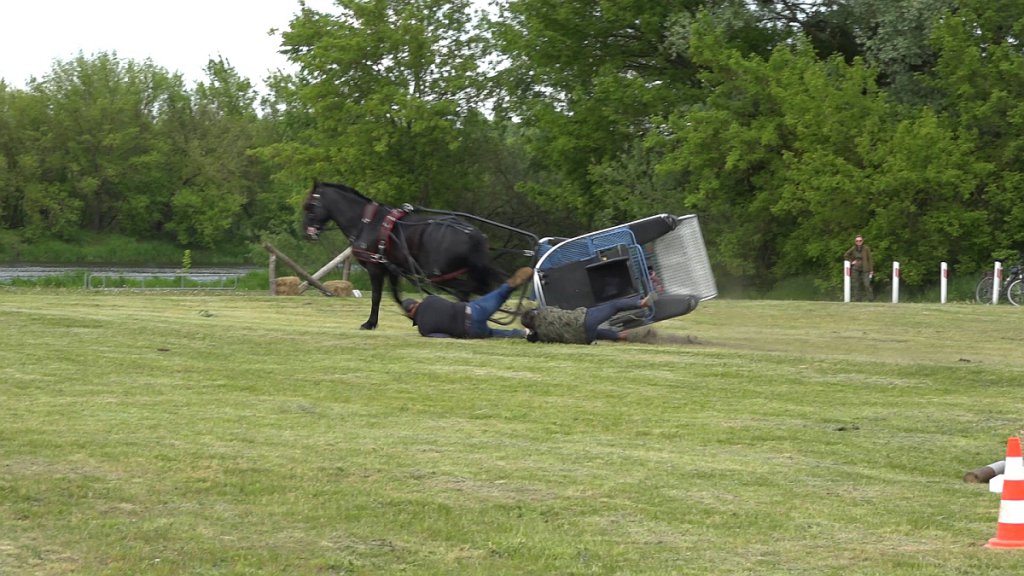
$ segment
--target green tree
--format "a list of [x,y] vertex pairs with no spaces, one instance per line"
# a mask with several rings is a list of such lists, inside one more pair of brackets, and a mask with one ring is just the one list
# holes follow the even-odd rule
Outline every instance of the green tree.
[[982,256],[989,257],[1007,249],[1024,251],[1024,205],[1020,200],[1024,195],[1024,57],[1020,49],[1020,40],[1024,35],[1024,2],[1017,0],[982,1],[965,0],[958,3],[957,10],[947,14],[936,29],[934,40],[940,57],[929,79],[930,85],[942,91],[945,96],[942,107],[950,127],[964,138],[974,141],[979,159],[991,164],[994,169],[977,186],[966,205],[987,212],[988,225],[985,229],[989,246]]
[[863,151],[871,178],[871,196],[876,199],[872,220],[864,229],[882,242],[876,243],[889,258],[904,263],[902,277],[908,284],[916,284],[934,275],[938,261],[951,261],[960,269],[974,271],[982,264],[981,256],[992,233],[986,210],[974,201],[975,192],[994,172],[991,164],[979,159],[973,140],[962,138],[948,129],[930,109],[924,108],[916,118],[900,121],[877,145]]
[[879,85],[885,88],[898,102],[927,103],[931,95],[927,88],[919,83],[916,75],[926,72],[935,64],[936,51],[928,40],[942,13],[956,6],[955,0],[829,0],[808,2],[804,0],[758,0],[749,4],[754,16],[763,26],[777,30],[788,30],[807,39],[821,60],[825,60],[838,53],[849,64],[860,56],[876,73]]
[[100,54],[90,59],[81,55],[70,61],[57,63],[50,74],[30,84],[29,91],[45,102],[47,114],[35,128],[35,140],[30,147],[34,158],[24,163],[35,171],[38,180],[26,188],[25,205],[29,232],[53,234],[67,237],[80,227],[94,232],[117,231],[139,235],[151,234],[158,226],[175,182],[166,165],[166,149],[155,131],[159,115],[172,97],[183,90],[180,77],[170,76],[162,69],[148,62],[140,64],[122,61],[114,54]]
[[[879,255],[917,263],[933,263],[976,250],[976,238],[984,234],[984,211],[965,208],[978,184],[992,168],[974,158],[974,143],[945,128],[936,113],[924,108],[904,120],[875,83],[875,73],[858,58],[849,66],[840,55],[822,62],[806,41],[779,47],[766,59],[728,48],[714,19],[705,16],[692,31],[689,53],[706,69],[701,78],[712,90],[704,102],[673,115],[661,145],[668,149],[660,169],[683,174],[692,185],[686,196],[687,205],[699,213],[712,238],[715,260],[726,273],[751,281],[762,289],[787,276],[812,273],[822,278],[833,277],[837,259],[856,232],[867,233]],[[909,284],[921,281],[922,269],[910,267],[905,278]]]
[[176,148],[180,149],[178,185],[171,200],[172,216],[166,227],[175,233],[178,242],[184,245],[195,244],[206,247],[237,241],[238,237],[254,240],[262,229],[271,226],[272,217],[267,214],[268,209],[286,211],[281,202],[275,202],[269,192],[269,173],[260,159],[248,152],[268,143],[269,134],[255,111],[257,95],[251,82],[243,77],[224,59],[209,61],[206,70],[208,80],[197,85],[186,114],[175,122],[168,116],[165,127]]
[[43,117],[43,106],[39,100],[23,91],[13,89],[0,79],[0,228],[22,228],[25,224],[24,196],[26,180],[24,173],[33,160],[29,150],[32,121]]
[[[835,55],[840,55],[848,63],[863,55],[863,47],[857,40],[857,29],[856,6],[863,0],[755,0],[754,2],[744,3],[761,26],[775,31],[785,38],[801,37],[811,46],[820,59],[828,59]],[[904,0],[891,0],[896,4]],[[772,49],[774,44],[765,47]],[[707,8],[713,10],[713,4]]]
[[703,2],[664,3],[629,0],[573,0],[555,3],[538,0],[512,0],[492,27],[508,66],[499,77],[507,94],[509,114],[521,119],[535,172],[544,176],[531,184],[530,192],[544,207],[568,206],[591,227],[609,223],[635,211],[633,206],[623,204],[621,194],[612,202],[606,194],[620,185],[604,180],[624,171],[622,164],[637,153],[636,143],[652,128],[651,119],[694,99],[699,92],[695,69],[685,52],[673,51],[666,43],[666,32],[671,22]]
[[671,115],[661,133],[651,135],[654,144],[665,149],[665,156],[657,168],[663,172],[674,173],[688,184],[676,208],[697,212],[711,242],[712,257],[722,273],[735,277],[768,280],[779,259],[778,244],[792,230],[794,223],[789,215],[772,213],[781,191],[776,180],[784,171],[785,154],[795,145],[796,133],[785,123],[776,72],[794,73],[792,66],[817,63],[814,52],[806,45],[794,55],[785,48],[778,49],[771,57],[778,63],[773,67],[757,54],[744,55],[741,50],[729,46],[721,22],[708,13],[702,13],[695,20],[685,23],[686,31],[674,35],[701,70],[700,79],[708,88],[708,96],[699,104],[681,107]]
[[920,80],[935,66],[938,54],[930,39],[943,13],[951,9],[958,3],[954,0],[851,0],[855,34],[863,50],[865,62],[877,72],[880,86],[884,86],[894,101],[918,106],[935,104],[937,93]]
[[263,152],[280,166],[279,181],[291,183],[315,177],[345,182],[380,200],[451,207],[475,190],[481,181],[465,159],[469,153],[464,135],[465,122],[472,122],[472,112],[481,106],[482,89],[479,65],[483,43],[467,0],[338,0],[335,15],[304,8],[283,35],[286,54],[301,68],[294,78],[280,78],[273,84],[277,101],[274,115],[281,124],[282,142]]

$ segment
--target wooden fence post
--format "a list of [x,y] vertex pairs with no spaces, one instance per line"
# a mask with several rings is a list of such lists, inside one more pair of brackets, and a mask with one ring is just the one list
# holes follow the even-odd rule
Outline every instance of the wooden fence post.
[[268,270],[269,280],[269,288],[271,297],[276,295],[276,256],[274,253],[270,253],[269,258]]
[[293,261],[286,255],[274,247],[268,242],[263,242],[264,249],[280,258],[283,262],[294,270],[297,275],[307,280],[312,285],[328,296],[333,296],[334,294],[315,278],[314,278],[300,266]]

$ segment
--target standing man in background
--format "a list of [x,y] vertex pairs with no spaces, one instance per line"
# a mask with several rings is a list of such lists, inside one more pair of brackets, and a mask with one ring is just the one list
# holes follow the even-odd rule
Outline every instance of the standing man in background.
[[873,262],[870,248],[864,242],[863,235],[856,235],[854,246],[847,250],[844,255],[844,259],[851,262],[851,268],[852,296],[854,301],[863,301],[866,294],[868,302],[874,300],[873,291],[871,283],[873,276]]

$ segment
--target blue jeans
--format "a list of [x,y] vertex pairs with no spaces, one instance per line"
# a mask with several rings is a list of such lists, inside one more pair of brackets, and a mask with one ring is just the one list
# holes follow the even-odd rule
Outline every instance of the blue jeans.
[[499,310],[515,289],[504,283],[493,291],[466,304],[471,313],[467,329],[467,338],[487,338],[491,337],[504,338],[525,338],[524,330],[514,329],[495,329],[490,327],[488,320],[493,314]]
[[606,328],[599,330],[598,326],[622,311],[641,308],[640,303],[643,297],[639,295],[635,295],[606,302],[589,308],[585,316],[584,327],[588,342],[592,342],[596,340],[619,340],[619,331]]

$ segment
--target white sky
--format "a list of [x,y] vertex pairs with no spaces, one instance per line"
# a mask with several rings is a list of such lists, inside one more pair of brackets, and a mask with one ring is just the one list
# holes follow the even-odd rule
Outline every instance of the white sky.
[[[269,29],[287,30],[290,19],[300,10],[297,0],[0,0],[0,76],[11,86],[24,88],[30,77],[42,78],[51,71],[55,60],[72,61],[80,52],[88,58],[100,52],[116,53],[120,59],[140,61],[147,59],[171,72],[181,72],[189,85],[207,79],[204,70],[209,59],[223,57],[244,77],[250,79],[262,91],[262,81],[273,69],[291,70],[285,57],[277,52],[280,46],[280,33],[268,37]],[[335,12],[333,0],[307,0],[307,6],[320,11]]]

